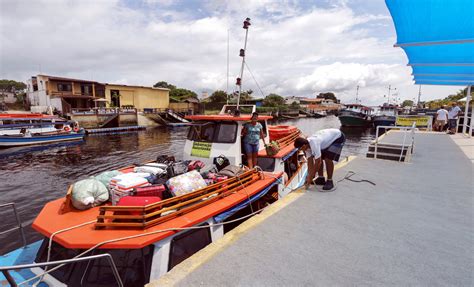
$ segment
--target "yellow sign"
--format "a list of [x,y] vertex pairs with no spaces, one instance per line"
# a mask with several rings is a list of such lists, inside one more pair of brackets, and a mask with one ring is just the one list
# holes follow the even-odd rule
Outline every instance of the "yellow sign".
[[417,127],[424,126],[429,126],[430,124],[431,117],[429,116],[418,116],[414,117],[397,117],[396,121],[396,125],[399,126],[412,126],[413,124],[414,121]]
[[195,141],[193,144],[191,152],[191,156],[201,157],[205,158],[209,158],[210,156],[211,151],[212,147],[212,143],[206,142],[200,142]]

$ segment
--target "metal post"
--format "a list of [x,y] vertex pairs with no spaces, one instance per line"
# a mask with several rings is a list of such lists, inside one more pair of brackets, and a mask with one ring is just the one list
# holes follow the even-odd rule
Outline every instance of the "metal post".
[[228,29],[227,32],[228,32],[227,35],[227,70],[226,93],[226,105],[230,104],[229,103],[229,37],[230,29]]
[[240,73],[240,79],[239,92],[236,109],[238,110],[239,108],[241,94],[242,86],[243,73],[245,64],[245,56],[248,34],[248,27],[244,30],[246,30],[244,46],[244,53],[242,59],[242,63]]
[[[463,128],[462,133],[465,134],[466,132],[468,121],[469,118],[468,117],[469,106],[471,94],[471,87],[470,84],[467,88],[466,99],[465,109],[464,118]],[[472,126],[472,119],[471,120],[471,128]],[[472,130],[470,132],[472,135]],[[471,118],[472,118],[472,114],[471,113]]]
[[[469,137],[472,137],[474,125],[474,117],[473,119],[474,113],[474,101],[472,101],[471,113],[470,122]],[[469,86],[468,90],[469,96],[471,93],[471,86]]]

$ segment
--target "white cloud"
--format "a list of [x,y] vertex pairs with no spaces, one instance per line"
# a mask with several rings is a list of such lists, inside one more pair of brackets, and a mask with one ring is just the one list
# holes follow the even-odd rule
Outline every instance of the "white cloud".
[[[296,1],[205,1],[197,10],[173,8],[173,3],[167,0],[147,0],[138,8],[127,7],[124,2],[114,1],[19,1],[8,0],[0,2],[0,77],[24,80],[39,72],[40,65],[43,73],[119,83],[150,85],[162,80],[198,92],[226,88],[227,32],[230,28],[230,78],[231,90],[240,68],[239,50],[243,45],[244,31],[241,26],[245,17],[252,17],[247,54],[248,64],[265,94],[273,92],[285,95],[298,95],[309,96],[319,92],[332,91],[349,100],[357,85],[361,85],[361,95],[366,93],[367,103],[381,103],[377,95],[383,94],[389,84],[397,86],[402,96],[409,98],[417,91],[409,77],[410,69],[405,66],[406,58],[401,50],[392,47],[395,37],[391,21],[386,14],[356,14],[345,1],[339,2],[328,8],[315,5],[301,8]],[[253,89],[256,95],[261,95],[250,74],[246,70],[243,87]],[[426,88],[431,97],[443,97],[449,89]],[[392,30],[390,37],[381,37],[373,32]]]

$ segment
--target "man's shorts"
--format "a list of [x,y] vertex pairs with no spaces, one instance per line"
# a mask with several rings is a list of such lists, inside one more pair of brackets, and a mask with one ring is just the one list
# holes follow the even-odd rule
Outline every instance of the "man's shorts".
[[457,125],[457,119],[449,119],[448,122],[448,128],[451,129],[455,129]]
[[435,124],[437,125],[435,126],[439,126],[444,127],[446,125],[446,121],[444,120],[436,120]]
[[254,144],[244,143],[244,149],[246,154],[249,154],[258,153],[259,149],[259,144]]
[[337,139],[327,148],[321,151],[321,155],[322,159],[330,159],[334,161],[338,161],[340,157],[341,152],[346,140],[344,135],[345,134],[341,133],[341,136]]

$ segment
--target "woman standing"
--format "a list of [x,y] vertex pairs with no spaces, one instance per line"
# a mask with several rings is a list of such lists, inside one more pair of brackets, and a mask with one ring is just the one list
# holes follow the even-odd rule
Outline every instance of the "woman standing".
[[247,156],[248,166],[249,168],[253,168],[257,162],[257,156],[259,149],[259,140],[262,139],[265,145],[265,137],[263,131],[263,127],[258,121],[258,113],[254,112],[252,115],[250,123],[245,124],[242,130],[242,134],[245,152]]

